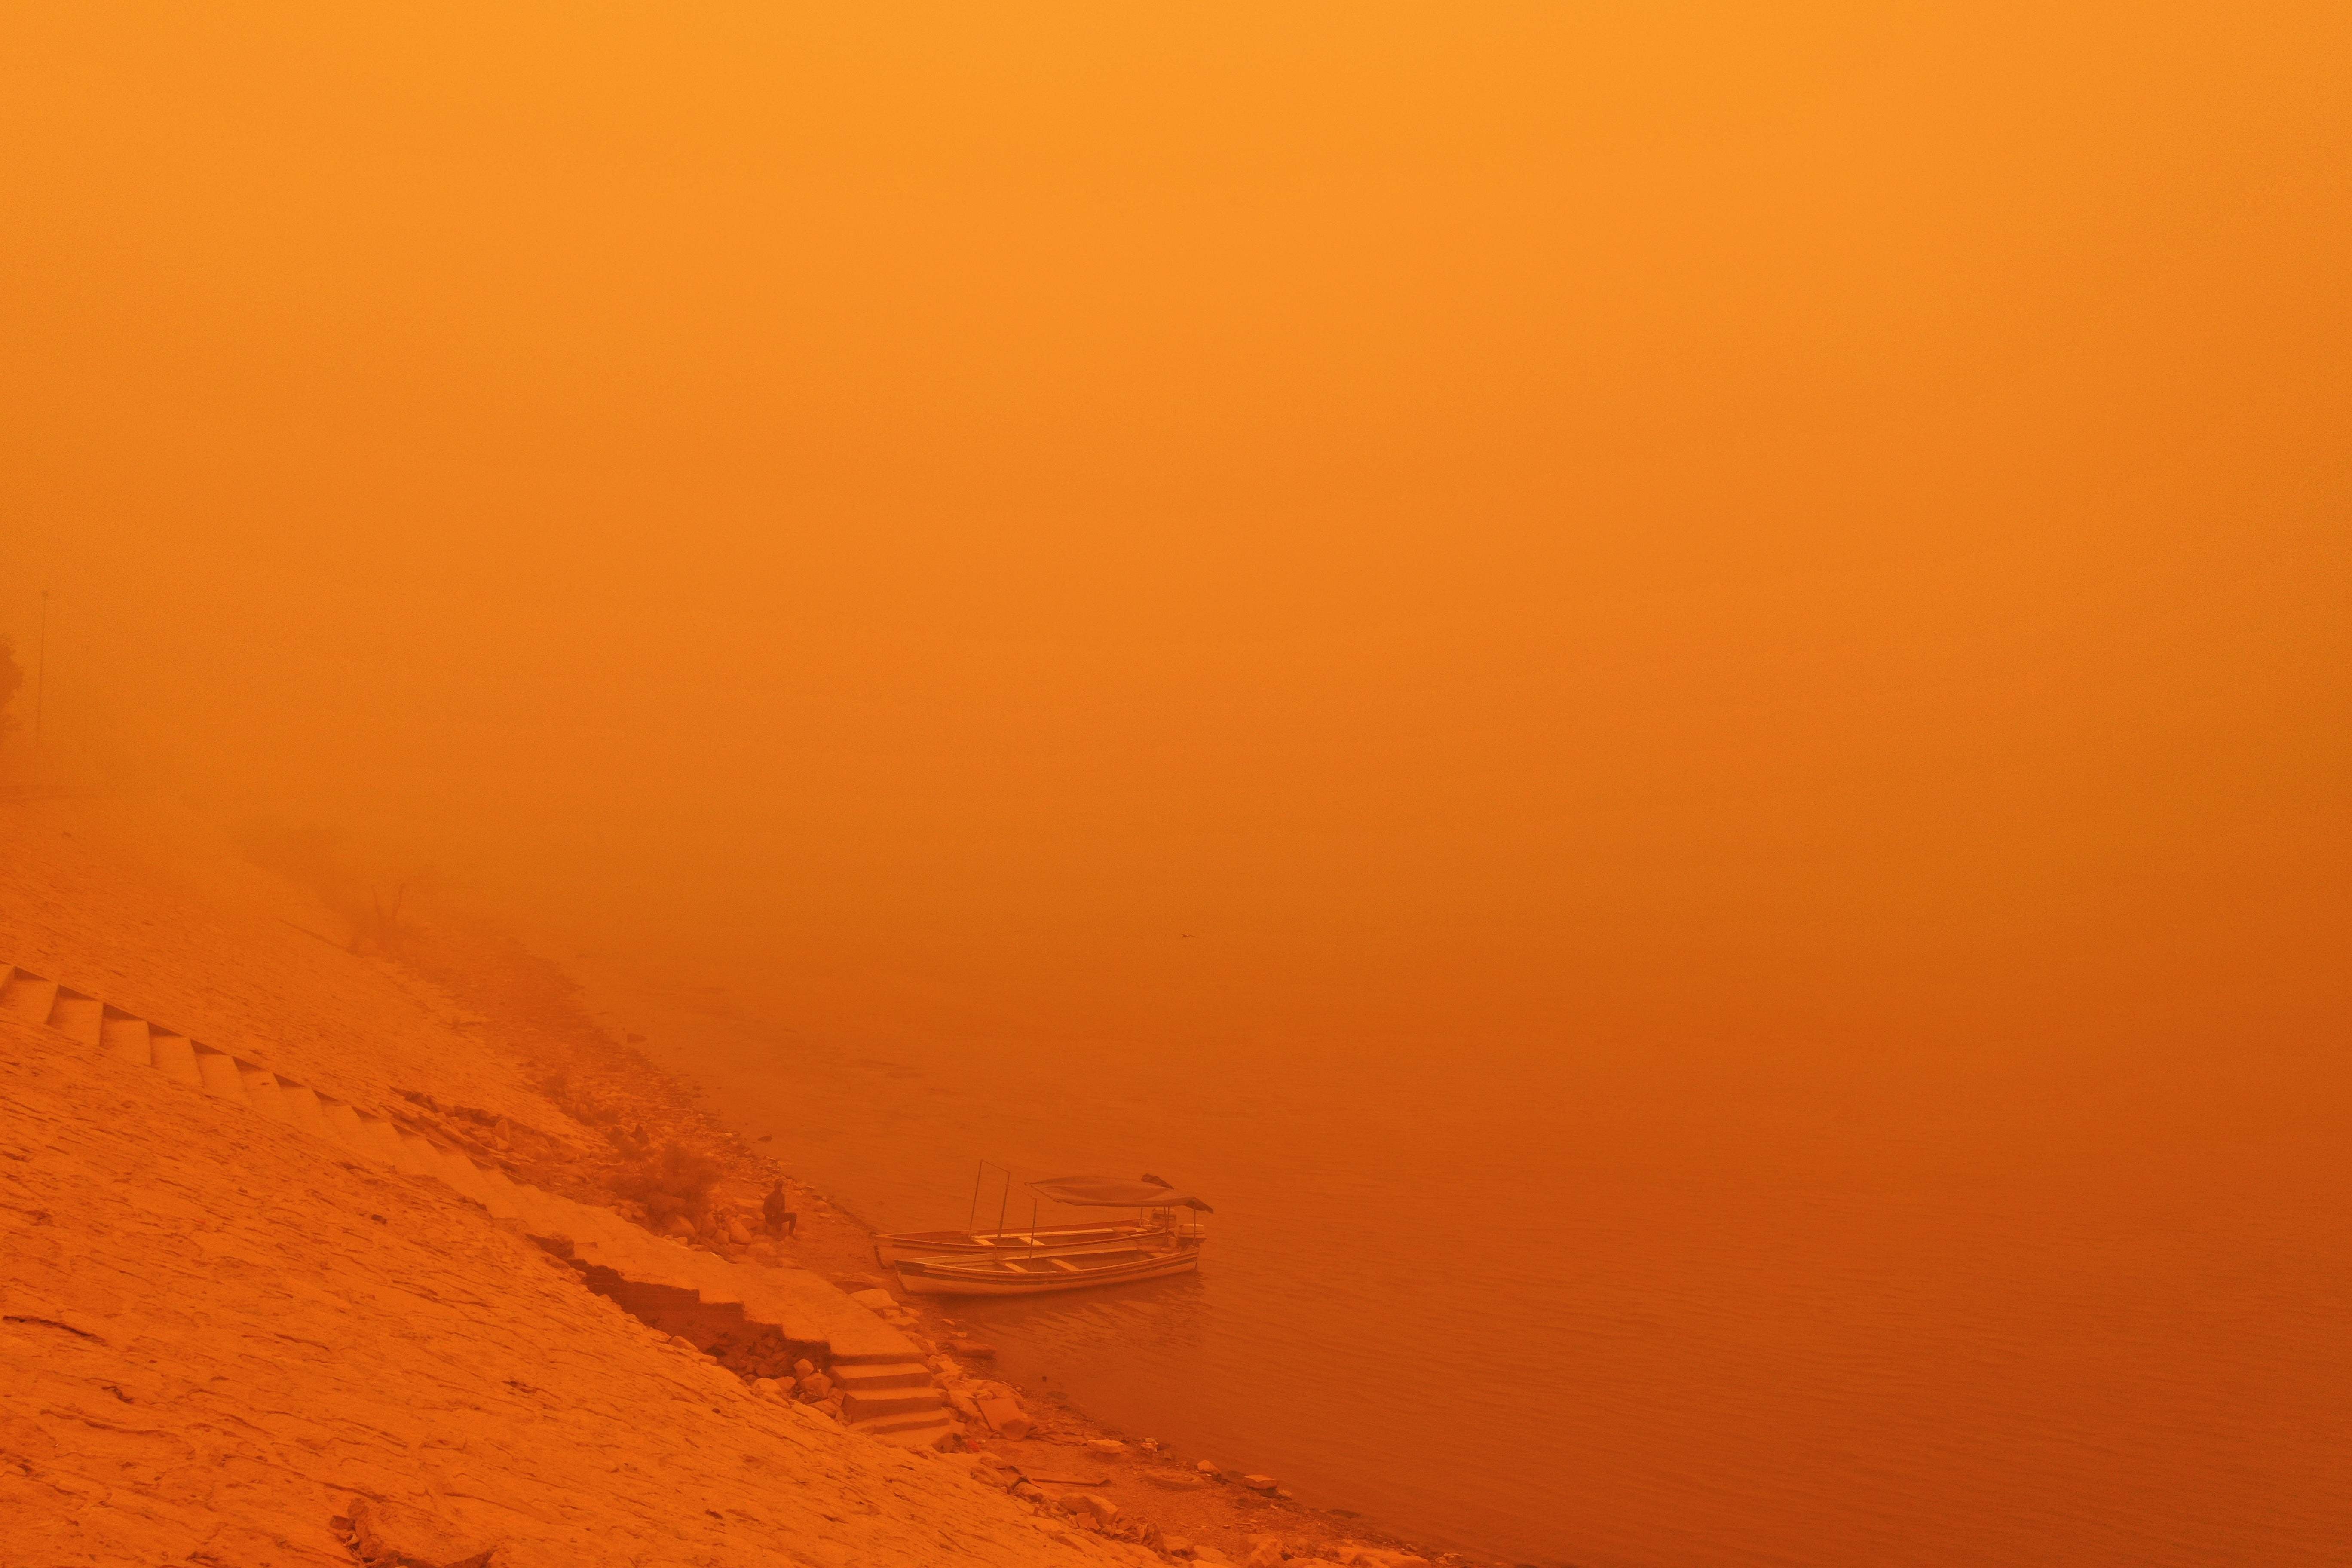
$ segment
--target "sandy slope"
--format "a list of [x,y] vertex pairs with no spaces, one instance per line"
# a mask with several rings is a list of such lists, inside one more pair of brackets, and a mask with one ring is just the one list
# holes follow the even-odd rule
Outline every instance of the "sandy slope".
[[[13,1568],[189,1561],[230,1565],[354,1562],[341,1522],[370,1500],[412,1508],[446,1532],[434,1562],[480,1555],[502,1564],[1147,1563],[1151,1555],[1041,1517],[940,1458],[910,1456],[848,1434],[809,1410],[752,1394],[736,1376],[627,1316],[530,1242],[437,1184],[341,1159],[317,1140],[43,1029],[0,1022],[0,1563]],[[583,1144],[592,1139],[425,988],[281,923],[324,924],[273,878],[185,851],[136,816],[80,802],[0,810],[0,953],[357,1100],[425,1088]]]
[[438,1514],[479,1549],[510,1542],[507,1561],[583,1564],[1151,1562],[1141,1551],[1061,1532],[940,1461],[858,1440],[803,1408],[751,1395],[736,1378],[588,1292],[547,1256],[435,1184],[320,1157],[311,1140],[147,1072],[95,1057],[50,1032],[0,1023],[0,1222],[6,1258],[0,1354],[10,1385],[0,1416],[0,1562],[19,1564],[351,1563],[331,1524],[358,1498],[390,1499]]
[[225,853],[208,826],[167,811],[63,799],[0,805],[0,959],[60,981],[216,1047],[359,1104],[383,1103],[408,1089],[426,1089],[571,1140],[597,1142],[527,1082],[516,1057],[491,1047],[445,997],[390,963],[353,957],[320,937],[346,938],[346,924],[283,879]]

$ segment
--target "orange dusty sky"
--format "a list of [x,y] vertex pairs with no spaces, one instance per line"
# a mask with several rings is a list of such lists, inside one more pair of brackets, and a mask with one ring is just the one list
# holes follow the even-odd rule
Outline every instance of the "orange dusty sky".
[[354,833],[550,922],[764,973],[794,1006],[842,1026],[1023,1030],[1077,1039],[1430,1037],[1500,1050],[2004,1051],[2308,1054],[2342,1038],[2352,674],[2352,8],[2306,5],[887,5],[46,6],[16,15],[0,69],[0,623],[27,652],[48,587],[52,752]]

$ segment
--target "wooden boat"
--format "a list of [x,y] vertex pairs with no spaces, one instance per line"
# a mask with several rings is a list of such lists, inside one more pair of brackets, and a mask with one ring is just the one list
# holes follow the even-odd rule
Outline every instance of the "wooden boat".
[[[884,1267],[896,1269],[905,1290],[930,1294],[1027,1294],[1173,1274],[1196,1268],[1206,1234],[1197,1216],[1212,1211],[1209,1205],[1148,1174],[1135,1181],[1105,1177],[1066,1177],[1026,1183],[1033,1194],[1032,1224],[1024,1228],[985,1231],[896,1233],[876,1237],[876,1256]],[[1045,1201],[1082,1207],[1133,1208],[1135,1218],[1045,1226],[1035,1224],[1036,1205]]]
[[1197,1270],[1205,1238],[1194,1226],[1189,1233],[1171,1228],[1133,1243],[1013,1256],[902,1258],[894,1265],[902,1290],[911,1294],[982,1295],[1030,1295],[1159,1278]]
[[1029,1227],[1025,1229],[981,1232],[926,1231],[877,1235],[874,1239],[875,1258],[885,1268],[892,1267],[901,1258],[981,1258],[1066,1250],[1133,1241],[1151,1229],[1147,1221],[1138,1220]]

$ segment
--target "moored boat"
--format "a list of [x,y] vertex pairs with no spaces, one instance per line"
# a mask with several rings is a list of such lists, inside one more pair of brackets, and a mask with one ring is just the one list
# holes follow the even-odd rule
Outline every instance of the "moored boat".
[[1029,1295],[1152,1279],[1197,1270],[1204,1240],[1195,1228],[1191,1235],[1171,1228],[1130,1243],[1068,1250],[1014,1256],[901,1258],[894,1267],[902,1289],[910,1294],[985,1295]]
[[877,1260],[887,1268],[902,1258],[982,1258],[1065,1250],[1132,1241],[1149,1231],[1147,1221],[1134,1220],[982,1232],[926,1231],[878,1235],[873,1239]]
[[[1030,1294],[1195,1270],[1206,1235],[1198,1216],[1213,1211],[1208,1204],[1148,1174],[1135,1181],[1108,1177],[1066,1177],[1026,1183],[1034,1196],[1031,1226],[989,1231],[893,1233],[876,1237],[877,1260],[897,1271],[905,1290],[929,1294]],[[1047,1201],[1079,1207],[1135,1209],[1135,1218],[1055,1226],[1035,1224],[1035,1205]]]

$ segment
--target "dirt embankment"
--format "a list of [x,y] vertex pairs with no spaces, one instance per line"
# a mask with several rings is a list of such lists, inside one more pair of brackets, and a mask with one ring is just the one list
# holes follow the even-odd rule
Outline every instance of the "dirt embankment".
[[[94,1563],[169,1557],[226,1563],[349,1562],[406,1529],[434,1530],[497,1563],[752,1562],[1107,1561],[1151,1547],[1134,1560],[1396,1562],[1398,1548],[1350,1539],[1343,1523],[1186,1458],[1126,1442],[1047,1396],[1027,1399],[1034,1429],[1018,1436],[969,1424],[962,1455],[904,1458],[751,1382],[791,1373],[781,1349],[757,1341],[683,1343],[581,1288],[578,1277],[444,1188],[324,1157],[290,1132],[60,1043],[51,1031],[10,1026],[0,1218],[10,1229],[2,1363],[39,1394],[0,1427],[0,1560]],[[851,1288],[877,1284],[866,1227],[719,1125],[581,1007],[570,979],[489,926],[449,909],[366,899],[313,859],[259,868],[202,824],[93,802],[0,805],[0,960],[36,969],[329,1092],[385,1103],[476,1160],[730,1258],[803,1265]],[[987,1357],[919,1300],[900,1321],[949,1385],[984,1384]],[[781,1179],[799,1223],[790,1237],[763,1235],[763,1199]]]

